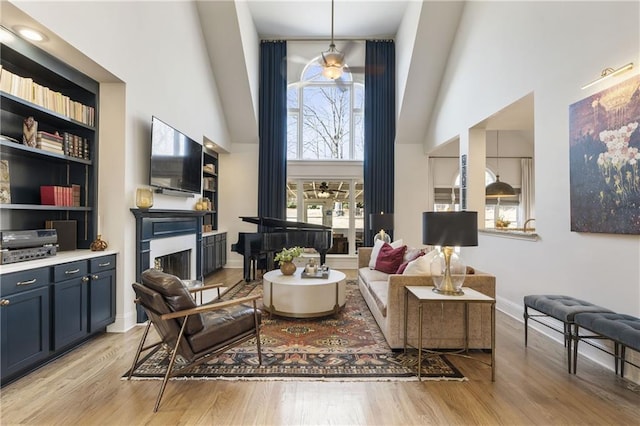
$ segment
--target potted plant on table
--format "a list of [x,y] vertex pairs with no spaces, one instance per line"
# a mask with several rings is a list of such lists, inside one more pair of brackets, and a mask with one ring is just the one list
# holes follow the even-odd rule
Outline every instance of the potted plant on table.
[[296,267],[292,260],[294,259],[302,254],[302,249],[298,246],[290,248],[284,248],[274,256],[274,261],[279,262],[281,272],[285,275],[292,275],[296,271]]

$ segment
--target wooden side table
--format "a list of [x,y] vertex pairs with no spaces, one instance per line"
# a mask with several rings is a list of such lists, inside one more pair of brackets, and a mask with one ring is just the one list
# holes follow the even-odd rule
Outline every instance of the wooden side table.
[[[404,313],[404,352],[406,353],[408,345],[407,331],[408,327],[408,306],[409,296],[411,295],[417,299],[418,307],[418,346],[412,346],[418,350],[418,366],[417,371],[418,379],[421,380],[422,348],[423,305],[431,303],[464,303],[464,351],[467,357],[491,366],[491,380],[495,382],[495,299],[473,289],[467,288],[463,288],[464,294],[455,296],[449,295],[445,295],[434,292],[432,286],[405,286]],[[491,305],[491,360],[490,364],[476,358],[470,358],[468,350],[468,330],[469,326],[468,322],[469,314],[468,309],[470,303],[483,303]],[[450,353],[448,354],[459,355],[458,353]]]

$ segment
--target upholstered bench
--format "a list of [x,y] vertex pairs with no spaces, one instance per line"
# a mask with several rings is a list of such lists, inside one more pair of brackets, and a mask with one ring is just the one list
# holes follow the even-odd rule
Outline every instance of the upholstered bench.
[[[640,366],[630,361],[626,360],[626,348],[640,352],[640,318],[629,315],[616,313],[577,313],[574,318],[574,324],[573,339],[575,340],[573,357],[573,371],[575,375],[577,364],[578,341],[582,340],[594,347],[615,357],[615,373],[618,374],[618,367],[620,364],[620,376],[624,378],[624,367],[626,362],[640,369]],[[588,339],[606,339],[611,340],[614,344],[614,352],[612,353],[602,347],[593,345],[585,340]],[[585,329],[594,334],[580,335],[580,327]]]
[[[525,347],[528,343],[528,320],[530,319],[564,335],[564,343],[567,350],[567,356],[568,372],[571,373],[571,352],[572,334],[571,325],[573,324],[575,315],[584,312],[602,312],[613,313],[610,310],[579,299],[564,295],[528,295],[524,297],[524,327]],[[563,330],[560,330],[548,324],[537,319],[539,317],[551,317],[563,323]],[[528,309],[533,309],[541,314],[529,314]]]

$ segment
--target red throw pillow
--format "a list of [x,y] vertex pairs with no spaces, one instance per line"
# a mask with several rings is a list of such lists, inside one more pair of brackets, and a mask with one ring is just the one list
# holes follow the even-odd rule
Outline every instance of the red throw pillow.
[[404,262],[400,265],[395,273],[398,274],[403,274],[404,271],[409,263],[414,260],[420,257],[425,255],[425,253],[424,251],[420,251],[415,257],[410,260]]
[[375,269],[379,271],[391,274],[394,274],[403,261],[403,257],[407,247],[408,246],[404,245],[395,249],[386,242],[381,248],[376,261]]

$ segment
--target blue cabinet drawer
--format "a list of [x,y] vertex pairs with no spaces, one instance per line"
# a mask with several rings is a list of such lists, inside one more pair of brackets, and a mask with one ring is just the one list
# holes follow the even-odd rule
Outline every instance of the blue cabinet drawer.
[[41,268],[7,274],[3,274],[0,279],[1,285],[1,294],[4,296],[18,292],[28,290],[50,284],[50,269],[45,267],[46,268]]
[[88,263],[85,259],[81,261],[71,262],[58,265],[54,267],[54,282],[58,282],[63,281],[70,279],[87,275],[88,271]]
[[92,259],[91,258],[90,265],[90,273],[96,273],[102,271],[108,270],[115,269],[116,265],[116,255],[107,255],[109,256],[104,256]]

